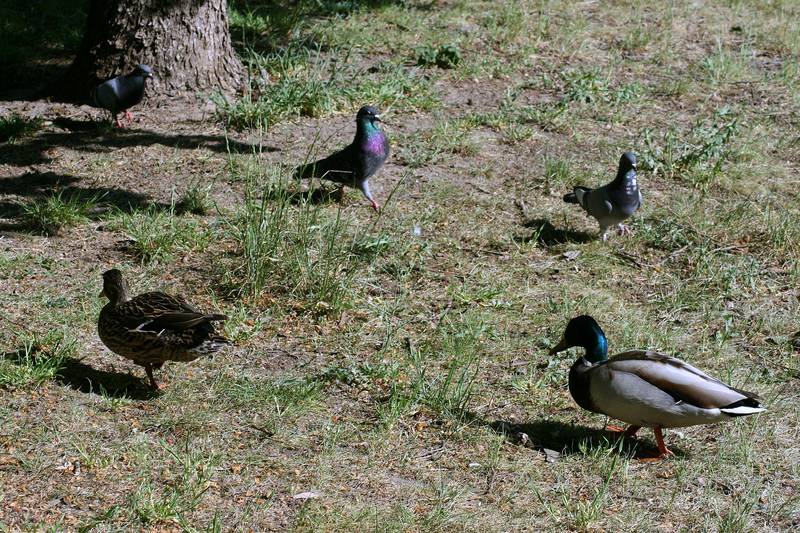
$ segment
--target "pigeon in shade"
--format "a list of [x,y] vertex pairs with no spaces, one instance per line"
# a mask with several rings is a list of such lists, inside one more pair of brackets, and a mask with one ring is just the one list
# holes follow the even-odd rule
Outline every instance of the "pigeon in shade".
[[109,302],[102,308],[98,320],[98,333],[101,340],[110,350],[144,368],[154,390],[159,389],[151,371],[159,368],[167,361],[189,362],[203,356],[211,356],[230,343],[227,339],[215,333],[213,322],[228,320],[225,315],[201,312],[180,296],[174,296],[159,292],[147,292],[131,298],[127,282],[119,270],[113,269],[103,273],[103,289],[99,296],[108,298]]
[[370,202],[375,211],[379,211],[379,205],[374,199],[371,193],[368,180],[381,168],[389,156],[390,146],[387,137],[377,124],[381,121],[378,110],[372,106],[364,106],[358,112],[356,118],[357,127],[355,137],[352,143],[341,150],[325,158],[312,163],[299,166],[295,170],[295,178],[300,179],[306,178],[310,179],[317,178],[331,181],[341,185],[339,191],[341,195],[341,187],[347,186],[359,189]]
[[92,104],[97,107],[105,109],[111,113],[117,127],[124,127],[117,116],[121,111],[130,124],[132,116],[128,109],[140,103],[144,95],[146,79],[153,77],[152,69],[146,65],[137,65],[131,73],[110,79],[101,83],[92,90],[91,95]]
[[630,152],[625,152],[621,157],[617,174],[615,179],[607,185],[594,189],[576,185],[572,193],[565,194],[563,200],[568,203],[579,204],[587,213],[598,221],[603,240],[607,240],[607,231],[610,226],[617,225],[620,236],[631,232],[623,222],[637,211],[641,205],[642,199],[636,176],[636,155]]
[[570,394],[579,406],[589,411],[603,414],[630,424],[627,429],[608,425],[609,430],[631,437],[643,427],[651,427],[654,431],[659,453],[654,459],[660,459],[673,454],[664,443],[662,429],[717,423],[766,411],[756,394],[731,387],[687,363],[664,354],[648,350],[630,350],[608,358],[608,343],[604,332],[592,317],[584,315],[570,319],[560,342],[549,351],[551,355],[573,347],[582,347],[584,352],[571,367],[568,380]]

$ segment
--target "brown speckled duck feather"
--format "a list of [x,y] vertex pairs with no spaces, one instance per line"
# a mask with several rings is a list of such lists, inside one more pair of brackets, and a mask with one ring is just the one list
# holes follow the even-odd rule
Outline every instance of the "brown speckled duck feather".
[[210,356],[231,342],[216,333],[212,322],[227,320],[226,315],[201,312],[183,298],[159,292],[149,292],[130,298],[127,284],[119,270],[113,269],[103,274],[104,282],[103,294],[110,299],[101,311],[98,322],[98,332],[102,341],[110,350],[144,367],[153,385],[157,389],[151,370],[159,367],[166,361],[191,361],[203,356]]

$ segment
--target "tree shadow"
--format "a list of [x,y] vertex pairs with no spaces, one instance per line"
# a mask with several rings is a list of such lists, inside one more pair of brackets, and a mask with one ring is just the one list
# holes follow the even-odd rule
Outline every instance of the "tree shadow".
[[87,14],[88,2],[77,0],[38,0],[34,2],[0,2],[0,20],[4,20],[2,51],[3,60],[0,64],[0,101],[23,100],[34,100],[44,96],[46,86],[65,73],[79,45]]
[[219,153],[253,154],[280,151],[277,147],[252,144],[239,141],[219,135],[188,134],[162,134],[147,130],[131,129],[114,129],[100,123],[63,118],[53,120],[53,124],[67,131],[46,131],[35,136],[10,143],[0,144],[0,162],[16,166],[26,166],[51,163],[53,159],[52,149],[56,146],[64,146],[81,152],[104,153],[134,146],[149,146],[154,144],[183,149],[192,149],[203,148]]
[[[549,419],[520,424],[501,420],[482,422],[497,433],[507,436],[511,441],[517,444],[524,444],[525,434],[533,447],[537,449],[550,449],[566,455],[583,454],[587,451],[598,447],[607,448],[612,445],[619,447],[621,453],[630,458],[648,457],[657,452],[657,448],[648,441],[635,437],[627,437],[623,438],[621,434],[609,431],[605,431],[574,424],[568,424],[555,420]],[[671,448],[679,456],[684,454],[680,448]]]
[[[145,208],[168,209],[169,205],[153,201],[148,195],[123,189],[106,187],[81,187],[76,185],[81,181],[80,177],[68,174],[28,172],[14,177],[0,178],[0,195],[20,197],[26,200],[10,199],[0,200],[0,219],[19,219],[23,213],[21,201],[40,200],[50,195],[61,194],[65,198],[95,204],[88,216],[93,219],[110,210],[116,210],[127,212]],[[25,223],[19,222],[0,222],[0,230],[27,231]]]
[[557,228],[547,219],[533,219],[525,221],[524,226],[533,230],[528,236],[515,237],[516,241],[522,243],[536,242],[545,247],[555,246],[560,244],[575,243],[586,243],[597,239],[596,235],[591,233]]
[[156,398],[159,394],[151,388],[148,381],[143,378],[138,378],[128,373],[100,370],[94,368],[74,358],[66,358],[56,377],[57,383],[87,394],[95,394],[115,398],[127,398],[137,400],[144,400]]

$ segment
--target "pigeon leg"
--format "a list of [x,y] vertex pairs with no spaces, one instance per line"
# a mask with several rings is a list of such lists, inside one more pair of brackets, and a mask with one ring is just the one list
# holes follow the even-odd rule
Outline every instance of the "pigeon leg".
[[374,200],[370,200],[371,202],[372,207],[376,213],[380,211],[380,205],[376,202]]
[[146,373],[149,379],[152,386],[153,390],[157,391],[160,389],[159,388],[153,376],[152,369],[153,371],[153,365],[149,363],[148,363],[144,365]]
[[127,110],[124,113],[125,118],[128,122],[129,124],[133,122],[133,117],[131,113]]
[[620,223],[619,225],[618,223],[618,234],[621,236],[626,235],[630,235],[632,232],[628,226],[624,224]]
[[118,116],[115,113],[113,116],[115,127],[120,128],[124,128],[124,127]]

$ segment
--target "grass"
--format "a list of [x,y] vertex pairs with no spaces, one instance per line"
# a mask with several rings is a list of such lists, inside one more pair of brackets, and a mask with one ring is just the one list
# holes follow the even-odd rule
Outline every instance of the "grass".
[[0,118],[0,143],[6,142],[13,143],[20,139],[31,136],[41,129],[44,121],[40,117],[28,118],[17,115],[12,115]]
[[99,198],[95,196],[87,198],[75,192],[68,192],[60,191],[39,199],[35,199],[21,204],[21,219],[24,225],[34,231],[47,235],[57,235],[62,229],[88,222],[90,212],[96,205]]
[[251,51],[250,81],[243,97],[233,101],[223,95],[214,95],[218,118],[227,126],[236,129],[257,128],[268,129],[280,122],[293,117],[322,117],[369,102],[382,108],[396,108],[400,110],[427,110],[438,106],[438,100],[428,80],[402,64],[386,61],[374,67],[368,72],[347,64],[334,64],[325,59],[320,50],[297,49],[290,47],[263,57]]
[[679,133],[673,127],[662,133],[660,140],[654,140],[652,130],[646,129],[643,134],[643,147],[641,151],[642,167],[657,175],[661,175],[670,178],[679,178],[697,186],[708,185],[722,170],[724,165],[734,152],[729,145],[738,131],[739,120],[730,109],[724,108],[715,112],[710,120],[698,120],[687,133]]
[[[82,110],[58,104],[6,101],[8,117],[30,117],[36,126],[0,148],[0,283],[0,530],[138,530],[423,531],[782,531],[797,528],[797,494],[797,360],[800,221],[795,165],[799,155],[796,6],[793,2],[634,3],[506,2],[237,2],[230,3],[232,38],[250,73],[245,93],[217,101],[217,122],[196,122],[197,110],[143,102],[144,126],[156,137],[195,141],[140,142],[140,135],[62,129],[62,118],[80,122]],[[736,387],[759,392],[769,411],[729,423],[665,431],[676,457],[654,465],[637,459],[656,448],[651,430],[623,442],[601,429],[611,421],[578,408],[565,385],[577,352],[548,355],[571,316],[592,313],[607,332],[612,353],[641,347],[676,355]],[[158,372],[161,394],[147,392],[141,368],[105,350],[96,334],[101,272],[115,266],[128,273],[136,291],[157,290],[184,295],[200,310],[219,309],[229,317],[221,328],[237,345],[211,359],[168,363]],[[383,212],[374,214],[358,191],[348,189],[338,203],[325,183],[294,182],[290,168],[349,143],[356,109],[369,102],[383,110],[393,156],[370,183]],[[644,206],[631,221],[632,235],[598,241],[596,222],[561,198],[575,184],[607,183],[626,149],[637,153]],[[48,9],[40,24],[69,27],[75,10]],[[75,45],[61,30],[48,33],[55,56]],[[15,9],[6,23],[22,27],[28,19]]]
[[175,209],[164,210],[156,207],[128,212],[119,212],[109,222],[109,229],[123,232],[129,237],[128,248],[132,255],[144,264],[168,262],[174,260],[177,254],[202,251],[208,247],[211,241],[211,231],[198,220],[190,218],[180,218],[175,215]]
[[20,347],[14,352],[4,353],[0,362],[0,388],[36,387],[55,378],[61,370],[66,359],[76,353],[76,340],[63,332],[53,331],[45,334],[38,334],[34,332],[27,332],[20,336],[18,340]]

